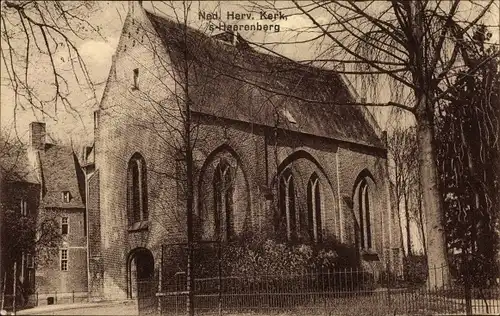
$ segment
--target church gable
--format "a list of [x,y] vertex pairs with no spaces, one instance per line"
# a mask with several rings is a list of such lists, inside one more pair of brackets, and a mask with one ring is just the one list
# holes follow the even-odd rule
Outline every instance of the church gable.
[[109,109],[116,114],[123,114],[135,119],[141,117],[144,123],[156,123],[154,112],[158,109],[169,110],[173,107],[169,105],[175,102],[175,97],[182,98],[181,94],[174,96],[172,91],[176,91],[175,75],[172,75],[173,69],[172,62],[156,31],[147,17],[143,9],[132,1],[129,12],[125,19],[120,38],[115,52],[112,57],[112,63],[103,95],[100,105],[100,109]]

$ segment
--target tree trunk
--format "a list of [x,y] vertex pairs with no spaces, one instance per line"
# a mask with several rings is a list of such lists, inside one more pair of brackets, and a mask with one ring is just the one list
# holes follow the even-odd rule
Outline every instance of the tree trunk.
[[422,199],[423,197],[421,193],[421,187],[419,183],[419,189],[418,187],[419,192],[418,197],[418,208],[419,224],[419,228],[421,232],[422,236],[422,243],[424,254],[427,258],[427,253],[426,236],[424,219],[423,212]]
[[403,251],[403,256],[406,257],[406,253],[404,251],[404,243],[403,239],[404,231],[403,233],[402,221],[399,206],[397,208],[397,213],[399,226],[400,234],[400,246]]
[[16,313],[16,297],[17,293],[16,288],[17,290],[17,260],[14,260],[13,275],[13,296],[12,307],[13,315],[17,314]]
[[400,184],[398,180],[399,175],[397,163],[396,162],[395,171],[395,183],[394,187],[395,191],[396,204],[398,220],[400,232],[400,245],[401,249],[403,252],[403,256],[406,257],[404,250],[403,232],[401,215],[400,204],[400,190],[399,186]]
[[[407,247],[407,251],[408,257],[412,257],[412,249],[411,236],[409,208],[408,197],[408,195],[405,191],[404,196],[405,218],[406,222],[406,229]],[[407,191],[410,188],[406,188]]]
[[[194,231],[193,227],[194,199],[193,172],[194,167],[192,146],[191,137],[191,115],[189,95],[190,94],[186,93],[187,97],[186,106],[185,137],[186,149],[186,170],[187,192],[186,202],[187,248],[187,270],[186,274],[187,284],[187,291],[188,293],[186,302],[187,316],[194,316],[194,279],[195,279],[193,266],[194,264],[193,260],[194,252],[193,254]],[[186,91],[188,91],[188,86],[186,83]]]
[[1,305],[0,310],[4,310],[5,300],[6,282],[6,278],[7,274],[5,271],[4,274],[2,286],[1,303]]
[[422,189],[423,207],[425,212],[426,226],[426,244],[428,268],[429,273],[427,282],[429,287],[433,289],[448,285],[450,280],[450,276],[447,257],[447,251],[445,233],[443,222],[443,211],[442,202],[439,191],[435,148],[434,133],[430,111],[426,111],[426,100],[425,96],[420,96],[419,101],[418,108],[423,109],[417,115],[417,134],[419,150],[420,174],[420,181]]

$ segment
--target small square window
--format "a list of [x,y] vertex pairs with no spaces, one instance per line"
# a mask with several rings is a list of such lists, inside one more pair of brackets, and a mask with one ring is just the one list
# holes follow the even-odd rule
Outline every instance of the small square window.
[[62,198],[65,203],[69,203],[71,199],[71,196],[69,191],[63,191],[62,196]]
[[61,249],[60,258],[61,258],[60,263],[61,261],[61,271],[68,271],[68,250],[66,249]]
[[136,67],[133,71],[133,85],[132,89],[134,90],[138,90],[139,89],[138,84],[139,69],[137,68]]
[[99,126],[99,113],[98,111],[94,111],[94,129],[97,129]]
[[68,217],[62,217],[61,220],[61,234],[63,235],[67,235],[69,231],[69,222]]

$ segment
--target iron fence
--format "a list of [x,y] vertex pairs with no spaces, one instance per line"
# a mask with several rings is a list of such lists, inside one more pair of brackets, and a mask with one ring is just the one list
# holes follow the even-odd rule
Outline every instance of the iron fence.
[[[194,306],[196,315],[359,315],[382,316],[391,315],[431,315],[466,314],[469,301],[469,315],[500,315],[500,291],[499,287],[486,289],[470,289],[470,300],[466,300],[465,288],[459,285],[441,286],[435,288],[406,284],[399,278],[375,278],[365,271],[359,270],[345,269],[340,271],[318,271],[300,274],[280,275],[271,274],[201,278],[195,279]],[[185,274],[177,273],[175,278],[176,290],[158,291],[158,282],[144,282],[140,287],[144,289],[139,292],[139,310],[141,315],[186,315],[186,307]]]
[[[500,284],[483,288],[475,288],[471,285],[453,281],[445,284],[433,283],[432,287],[428,284],[411,282],[385,268],[379,262],[377,268],[363,269],[340,268],[320,269],[309,268],[300,271],[283,269],[278,274],[273,271],[232,274],[222,268],[220,257],[204,258],[210,269],[195,262],[194,299],[193,303],[195,315],[321,315],[341,316],[433,315],[500,315]],[[185,249],[178,247],[176,256],[162,254],[161,268],[155,281],[138,282],[139,315],[162,315],[169,316],[186,315],[187,287]],[[443,276],[445,269],[435,266],[433,275]]]

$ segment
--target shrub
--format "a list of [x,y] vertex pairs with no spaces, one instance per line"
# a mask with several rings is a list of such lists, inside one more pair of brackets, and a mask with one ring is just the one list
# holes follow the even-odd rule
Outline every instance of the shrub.
[[405,281],[411,284],[423,284],[426,282],[428,274],[427,262],[427,258],[422,255],[415,255],[404,258],[403,262],[404,266]]
[[[233,291],[239,288],[246,289],[257,289],[264,288],[268,291],[293,291],[297,289],[311,288],[318,289],[347,289],[372,288],[373,283],[373,275],[360,270],[355,250],[339,243],[334,240],[327,240],[320,244],[290,243],[279,242],[272,239],[260,238],[253,235],[247,235],[223,246],[218,250],[214,250],[217,245],[210,245],[211,249],[204,248],[203,254],[197,258],[197,277],[206,278],[218,276],[219,269],[222,276],[232,276],[230,277],[223,277],[224,281],[222,285],[223,290]],[[214,288],[216,283],[209,285],[208,279],[205,285],[210,288]],[[203,258],[203,264],[198,260]],[[352,267],[351,271],[345,270]],[[221,261],[218,260],[220,254]]]
[[488,288],[496,285],[496,280],[500,274],[497,263],[487,257],[478,255],[466,255],[461,254],[449,256],[450,268],[451,274],[458,284],[463,285],[466,281],[472,286],[482,288]]
[[[206,293],[217,291],[220,285],[222,292],[232,292],[242,290],[258,291],[264,288],[268,291],[294,291],[298,289],[343,289],[347,290],[372,288],[373,283],[373,276],[369,273],[362,271],[358,263],[357,252],[349,246],[343,245],[332,239],[326,240],[320,244],[304,243],[286,243],[267,238],[259,237],[251,234],[247,234],[227,243],[219,245],[215,243],[199,244],[195,248],[193,264],[199,290]],[[187,252],[178,249],[170,252],[166,257],[168,261],[164,265],[164,269],[173,272],[164,272],[171,275],[181,267],[185,268]]]

